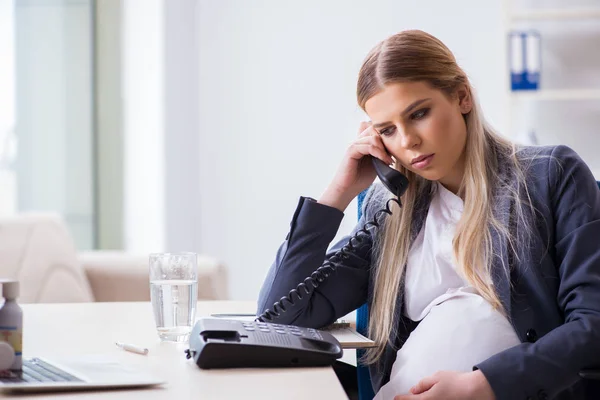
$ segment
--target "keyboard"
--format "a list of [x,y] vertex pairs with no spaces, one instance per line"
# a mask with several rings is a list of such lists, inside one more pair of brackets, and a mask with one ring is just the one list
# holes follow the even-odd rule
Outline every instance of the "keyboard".
[[34,383],[63,382],[83,382],[82,380],[52,365],[37,358],[23,360],[22,371],[0,371],[0,382],[5,383]]

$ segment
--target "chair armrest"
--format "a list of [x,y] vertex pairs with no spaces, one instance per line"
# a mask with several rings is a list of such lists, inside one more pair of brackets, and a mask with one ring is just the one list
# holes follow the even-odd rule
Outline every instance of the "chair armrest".
[[[95,300],[101,302],[128,301],[150,301],[148,255],[139,255],[116,251],[91,251],[79,253],[79,260],[88,278]],[[198,256],[198,300],[223,300],[228,298],[227,288],[228,284],[226,268],[214,258],[203,256]]]

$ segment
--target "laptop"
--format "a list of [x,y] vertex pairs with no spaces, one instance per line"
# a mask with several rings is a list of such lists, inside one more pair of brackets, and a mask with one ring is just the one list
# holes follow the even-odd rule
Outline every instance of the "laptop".
[[159,379],[132,366],[127,366],[105,356],[88,356],[76,358],[52,361],[44,358],[33,358],[23,359],[23,366],[22,371],[0,371],[0,390],[21,391],[54,391],[100,389],[131,388],[150,387],[165,384],[164,380]]

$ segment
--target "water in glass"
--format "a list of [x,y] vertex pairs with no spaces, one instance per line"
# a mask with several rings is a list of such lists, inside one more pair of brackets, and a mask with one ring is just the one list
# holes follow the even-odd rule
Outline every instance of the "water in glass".
[[188,340],[195,317],[197,294],[197,280],[150,280],[152,304],[155,316],[156,324],[159,336],[162,340],[177,341],[184,341]]

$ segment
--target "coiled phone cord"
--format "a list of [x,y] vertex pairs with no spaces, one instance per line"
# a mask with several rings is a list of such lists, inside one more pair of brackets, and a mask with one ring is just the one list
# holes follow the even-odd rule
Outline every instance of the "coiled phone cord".
[[268,309],[255,319],[262,322],[271,322],[274,318],[278,318],[281,314],[286,312],[286,303],[291,307],[295,306],[297,300],[302,300],[304,294],[309,295],[336,270],[342,260],[346,260],[350,257],[349,253],[352,253],[357,249],[354,247],[360,245],[369,233],[368,229],[372,227],[379,228],[381,224],[380,217],[385,214],[390,215],[392,214],[390,207],[392,202],[397,203],[399,207],[403,207],[398,197],[391,197],[386,203],[385,207],[375,213],[373,220],[366,223],[343,247],[300,283],[285,296],[273,304],[273,310]]

